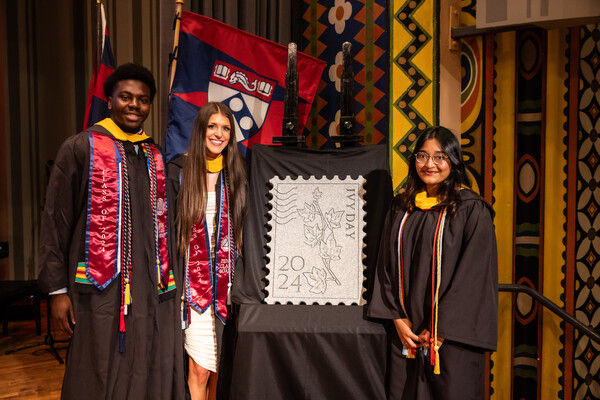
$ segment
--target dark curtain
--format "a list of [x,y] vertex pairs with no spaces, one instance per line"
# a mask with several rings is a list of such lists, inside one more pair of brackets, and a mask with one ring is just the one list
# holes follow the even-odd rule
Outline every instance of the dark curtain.
[[300,22],[301,18],[301,1],[297,0],[192,0],[190,4],[190,11],[215,19],[242,30],[287,46],[289,42],[299,43],[301,38]]

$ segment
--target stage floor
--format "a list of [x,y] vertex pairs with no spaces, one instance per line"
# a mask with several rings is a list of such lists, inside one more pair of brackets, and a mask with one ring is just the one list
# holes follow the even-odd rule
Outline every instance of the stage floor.
[[[51,400],[60,399],[60,392],[65,369],[64,364],[60,364],[51,352],[47,351],[50,347],[45,344],[16,352],[6,355],[5,353],[22,347],[46,342],[46,309],[44,301],[41,308],[42,334],[36,335],[35,320],[19,321],[9,321],[7,334],[0,337],[0,399],[12,399],[27,400],[31,399],[44,400]],[[60,356],[64,359],[66,355],[66,343],[56,343],[55,346]],[[53,332],[54,341],[66,339],[66,334],[58,332]]]

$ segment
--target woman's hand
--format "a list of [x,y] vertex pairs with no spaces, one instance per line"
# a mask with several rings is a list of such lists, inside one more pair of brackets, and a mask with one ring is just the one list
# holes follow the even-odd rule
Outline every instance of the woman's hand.
[[[420,341],[421,341],[423,346],[428,346],[431,336],[429,331],[427,330],[423,330],[419,336]],[[444,340],[444,339],[438,336],[437,339],[437,343],[438,347],[441,347]]]
[[413,333],[411,329],[413,324],[406,318],[396,319],[395,318],[394,322],[398,335],[403,345],[408,348],[415,349],[422,346],[419,336]]

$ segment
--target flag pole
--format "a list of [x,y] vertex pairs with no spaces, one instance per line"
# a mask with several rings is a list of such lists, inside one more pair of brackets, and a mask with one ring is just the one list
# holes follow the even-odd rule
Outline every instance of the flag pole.
[[177,56],[180,27],[181,20],[181,16],[182,8],[185,0],[176,0],[176,16],[174,38],[174,43],[173,47],[171,68],[170,72],[170,76],[169,93],[170,93],[174,78],[177,62]]
[[102,18],[101,14],[102,10],[102,0],[96,0],[96,54],[94,62],[94,72],[97,72],[99,65],[101,61],[102,51],[102,44],[103,36],[104,32],[102,32]]

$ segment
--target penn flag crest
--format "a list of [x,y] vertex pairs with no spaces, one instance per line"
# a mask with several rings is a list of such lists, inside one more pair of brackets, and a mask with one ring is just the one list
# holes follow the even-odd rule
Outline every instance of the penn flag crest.
[[268,112],[274,89],[277,83],[272,80],[223,62],[217,61],[214,66],[208,90],[209,101],[218,101],[228,105],[236,117],[236,133],[238,142],[245,142],[261,130]]
[[[271,144],[273,136],[281,135],[284,105],[285,76],[287,65],[287,48],[283,46],[200,15],[184,11],[181,17],[176,70],[171,90],[168,129],[165,144],[168,161],[186,152],[195,117],[200,107],[209,101],[218,101],[227,105],[234,114],[236,122],[236,137],[241,152],[246,157],[253,143]],[[299,96],[299,132],[303,129],[325,65],[323,62],[298,52]]]

